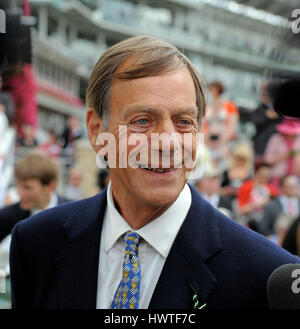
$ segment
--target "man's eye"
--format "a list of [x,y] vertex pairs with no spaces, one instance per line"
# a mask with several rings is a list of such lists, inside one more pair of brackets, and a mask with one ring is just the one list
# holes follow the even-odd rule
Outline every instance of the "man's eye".
[[147,125],[149,122],[149,120],[145,118],[143,118],[138,120],[137,120],[133,123],[136,123],[140,125]]
[[183,119],[179,121],[179,124],[184,125],[190,125],[192,123],[191,120],[187,119]]

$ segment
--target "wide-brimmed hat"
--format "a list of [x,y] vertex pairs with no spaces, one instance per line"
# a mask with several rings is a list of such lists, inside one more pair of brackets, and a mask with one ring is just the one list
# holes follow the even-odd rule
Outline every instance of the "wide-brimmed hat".
[[295,135],[300,134],[300,120],[299,120],[292,118],[285,118],[280,124],[276,126],[278,132],[289,135]]

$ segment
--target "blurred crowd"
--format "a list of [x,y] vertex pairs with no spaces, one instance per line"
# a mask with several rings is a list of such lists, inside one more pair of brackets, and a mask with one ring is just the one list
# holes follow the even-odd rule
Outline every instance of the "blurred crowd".
[[204,124],[202,130],[208,155],[204,176],[193,183],[203,197],[227,215],[241,224],[265,236],[291,252],[300,255],[300,150],[300,123],[299,119],[288,117],[280,117],[273,108],[273,104],[278,88],[278,81],[264,81],[260,88],[260,104],[251,114],[250,121],[255,127],[255,133],[250,137],[245,135],[240,127],[240,118],[239,111],[233,102],[223,97],[224,87],[220,81],[215,81],[209,85],[209,102]]
[[[62,203],[78,200],[85,197],[82,188],[85,170],[77,164],[77,154],[76,142],[83,137],[83,126],[79,118],[72,116],[68,117],[64,129],[58,133],[55,127],[49,125],[47,129],[42,129],[33,123],[17,120],[24,106],[5,84],[4,78],[0,75],[0,262],[1,276],[4,270],[7,281],[7,293],[0,296],[0,308],[10,308],[9,259],[11,233],[14,226],[19,222],[41,211],[58,205]],[[107,170],[100,169],[95,183],[101,191],[108,184],[109,174]],[[11,174],[10,179],[6,176]],[[15,138],[6,138],[11,136]]]

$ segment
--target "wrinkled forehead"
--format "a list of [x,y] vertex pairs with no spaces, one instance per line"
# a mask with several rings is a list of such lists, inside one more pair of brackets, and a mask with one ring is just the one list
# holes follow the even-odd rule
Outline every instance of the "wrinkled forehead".
[[182,67],[186,67],[185,63],[174,53],[174,54],[167,56],[160,56],[151,52],[141,52],[143,53],[134,54],[129,57],[122,62],[117,68],[114,75],[118,78],[118,74],[123,73],[128,73],[128,77],[134,78],[141,77],[157,75],[166,72],[175,70]]

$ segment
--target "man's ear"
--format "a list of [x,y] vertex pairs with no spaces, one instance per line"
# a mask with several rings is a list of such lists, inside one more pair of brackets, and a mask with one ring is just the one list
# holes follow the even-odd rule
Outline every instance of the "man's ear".
[[48,186],[50,192],[54,192],[56,188],[57,182],[55,181],[51,181]]
[[93,108],[89,108],[87,112],[86,117],[86,122],[88,134],[88,137],[91,145],[96,153],[98,153],[101,147],[101,145],[97,145],[97,138],[99,134],[103,132],[103,130],[102,119],[98,116]]

